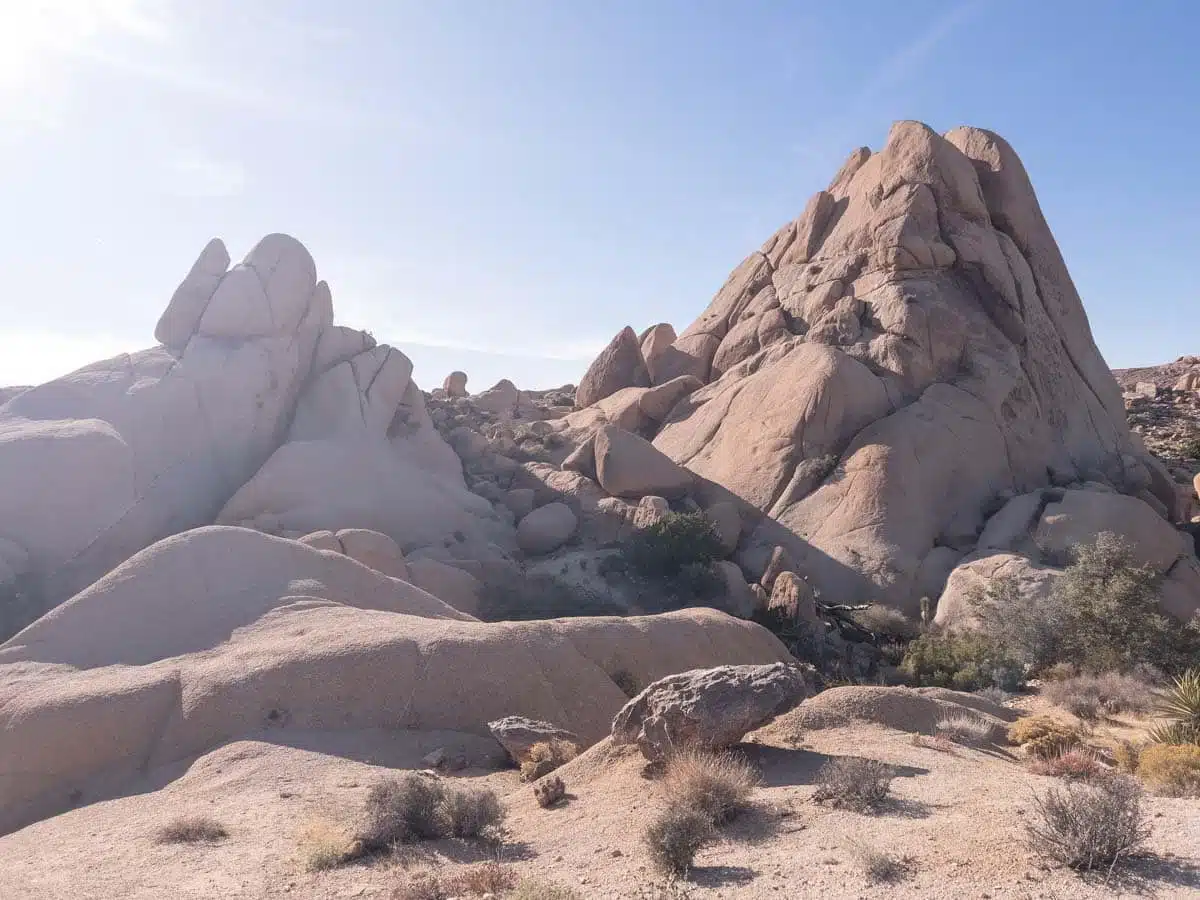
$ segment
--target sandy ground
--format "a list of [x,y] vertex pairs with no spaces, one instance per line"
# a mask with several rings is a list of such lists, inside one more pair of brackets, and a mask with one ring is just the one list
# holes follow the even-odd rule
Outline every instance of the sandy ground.
[[[418,767],[429,741],[401,731],[327,735],[273,732],[272,740],[229,743],[186,767],[156,772],[128,796],[97,802],[0,838],[0,897],[4,900],[164,900],[267,898],[386,898],[412,874],[433,866],[454,868],[497,857],[522,873],[549,878],[576,889],[582,898],[630,898],[656,880],[639,837],[647,820],[666,801],[660,784],[646,776],[638,753],[602,743],[559,771],[569,785],[567,803],[542,811],[513,771],[466,770],[460,781],[495,788],[509,806],[509,840],[496,852],[452,840],[422,845],[400,855],[320,873],[305,872],[297,841],[312,820],[349,821],[371,783],[400,769]],[[781,728],[767,728],[742,750],[761,767],[764,781],[752,813],[724,829],[719,842],[701,852],[692,876],[690,897],[865,897],[968,898],[1200,897],[1200,801],[1151,798],[1151,853],[1120,878],[1086,878],[1044,865],[1025,848],[1023,827],[1034,794],[1054,781],[1026,773],[1019,759],[1003,748],[940,751],[914,745],[910,734],[870,723],[803,732],[803,746],[790,746]],[[892,802],[876,816],[826,809],[810,800],[815,772],[827,759],[843,755],[871,756],[897,766]],[[210,815],[229,829],[228,838],[216,844],[162,845],[153,840],[156,829],[177,816]],[[852,852],[856,842],[911,859],[911,875],[899,883],[871,885]]]

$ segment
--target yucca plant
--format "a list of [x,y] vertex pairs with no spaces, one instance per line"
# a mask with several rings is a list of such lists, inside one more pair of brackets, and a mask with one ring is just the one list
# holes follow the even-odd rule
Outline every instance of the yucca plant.
[[1150,733],[1151,739],[1158,743],[1175,744],[1200,744],[1200,668],[1194,668],[1186,671],[1175,679],[1170,687],[1162,696],[1156,706],[1156,713],[1166,721],[1154,727]]

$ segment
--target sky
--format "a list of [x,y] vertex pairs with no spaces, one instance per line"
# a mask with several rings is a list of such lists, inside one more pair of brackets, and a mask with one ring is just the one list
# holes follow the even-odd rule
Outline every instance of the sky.
[[1176,269],[1200,249],[1200,189],[1195,152],[1200,129],[1200,67],[1194,62],[1200,5],[1188,0],[858,0],[854,3],[744,0],[374,0],[0,0],[0,385],[39,383],[101,358],[152,345],[155,321],[206,241],[220,235],[236,261],[264,234],[283,230],[306,243],[332,290],[337,321],[370,330],[414,359],[417,383],[429,390],[454,368],[466,371],[476,392],[505,376],[530,389],[576,382],[595,353],[621,328],[669,321],[681,329],[699,314],[734,266],[802,208],[856,146],[880,147],[893,120],[918,118],[942,132],[967,123],[1002,133],[1022,156],[1085,303],[1099,347],[1113,367],[1152,364],[1200,352],[1200,288]]

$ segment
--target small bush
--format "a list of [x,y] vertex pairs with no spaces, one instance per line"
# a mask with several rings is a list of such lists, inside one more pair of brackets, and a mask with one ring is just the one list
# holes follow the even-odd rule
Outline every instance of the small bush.
[[373,786],[367,794],[364,826],[358,837],[366,853],[388,849],[393,845],[443,837],[449,833],[449,826],[444,805],[446,798],[445,788],[440,781],[418,775],[409,775],[400,780],[390,779]]
[[871,883],[893,883],[908,877],[915,867],[915,859],[910,856],[897,857],[875,848],[861,840],[852,839],[849,844],[849,850],[852,858],[857,866]]
[[662,519],[634,533],[624,544],[620,553],[636,573],[646,577],[660,578],[677,576],[688,564],[701,564],[705,566],[722,556],[721,541],[712,522],[701,513],[667,513]]
[[348,861],[358,855],[360,845],[353,841],[345,830],[324,819],[314,819],[308,823],[300,837],[300,845],[305,869],[311,872],[332,869]]
[[894,608],[878,604],[871,604],[864,609],[852,611],[849,615],[856,625],[881,639],[899,642],[906,642],[917,638],[921,631],[919,623]]
[[568,740],[554,739],[547,742],[538,742],[531,747],[521,765],[521,778],[527,782],[534,781],[554,771],[578,755],[578,748],[576,744]]
[[1200,796],[1200,746],[1190,744],[1180,745],[1154,744],[1146,747],[1141,752],[1137,767],[1137,776],[1153,790],[1166,795],[1179,797]]
[[1034,773],[1073,781],[1080,780],[1084,781],[1106,776],[1109,770],[1101,764],[1094,754],[1080,749],[1074,749],[1046,759],[1035,759],[1029,769]]
[[909,644],[899,668],[913,684],[920,686],[937,686],[966,691],[976,691],[988,687],[999,687],[1005,690],[1017,690],[1023,683],[1022,667],[997,642],[984,635],[972,632],[962,633],[927,632]]
[[1050,759],[1061,755],[1082,744],[1082,736],[1078,729],[1060,723],[1046,716],[1033,716],[1021,718],[1010,726],[1007,732],[1008,741],[1022,748],[1029,755],[1038,759]]
[[1158,601],[1162,576],[1150,567],[1138,565],[1131,546],[1118,536],[1107,532],[1099,534],[1094,543],[1077,547],[1047,598],[1021,591],[1015,580],[996,580],[972,600],[983,631],[1035,671],[1042,671],[1057,663],[1069,663],[1090,674],[1112,671],[1128,672],[1146,663],[1168,672],[1180,672],[1200,651],[1200,630],[1184,626],[1159,612]]
[[665,785],[673,804],[705,814],[716,826],[731,820],[748,807],[750,796],[760,780],[757,772],[744,758],[729,753],[714,754],[696,750],[684,750],[672,755],[666,764]]
[[1074,869],[1087,870],[1113,867],[1139,850],[1148,836],[1149,831],[1142,805],[1142,792],[1134,780],[1125,776],[1111,776],[1094,782],[1073,784],[1061,789],[1053,788],[1035,800],[1035,814],[1027,825],[1030,848],[1040,855]]
[[538,781],[533,787],[535,798],[541,808],[551,808],[565,797],[566,789],[564,780],[556,775]]
[[425,872],[414,877],[391,893],[392,900],[450,900],[457,897],[490,895],[497,896],[513,888],[517,882],[516,874],[511,868],[503,866],[496,862],[489,862],[452,875],[447,875],[437,872]]
[[1156,706],[1156,713],[1168,721],[1152,730],[1152,738],[1160,743],[1179,744],[1200,744],[1200,668],[1188,670],[1175,679]]
[[955,743],[967,746],[980,746],[990,742],[993,734],[993,726],[979,716],[964,712],[945,714],[936,723],[934,732]]
[[1128,712],[1141,714],[1150,710],[1152,698],[1150,687],[1143,681],[1133,676],[1112,672],[1101,675],[1081,675],[1047,683],[1043,690],[1044,696],[1051,702],[1065,709],[1085,721],[1097,721],[1102,715],[1116,715]]
[[156,842],[161,843],[182,843],[215,842],[227,837],[228,833],[224,826],[211,817],[203,816],[179,817],[160,828],[156,834]]
[[535,879],[523,879],[506,900],[582,900],[579,894],[567,887],[551,882]]
[[666,873],[682,874],[690,870],[696,853],[712,838],[713,824],[709,817],[695,810],[672,805],[650,822],[644,833],[644,839],[656,868]]
[[895,773],[892,767],[880,761],[857,757],[841,757],[824,764],[816,775],[817,788],[812,796],[814,801],[862,812],[878,807],[887,797]]
[[506,816],[506,812],[494,791],[488,789],[472,790],[451,790],[446,794],[443,804],[449,835],[461,838],[498,838]]

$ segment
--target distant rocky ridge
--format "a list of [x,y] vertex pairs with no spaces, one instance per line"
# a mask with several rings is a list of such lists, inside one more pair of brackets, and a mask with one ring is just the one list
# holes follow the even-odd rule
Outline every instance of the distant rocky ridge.
[[[620,330],[576,386],[530,393],[506,381],[474,394],[463,371],[424,393],[402,351],[335,322],[332,293],[305,247],[288,235],[267,235],[235,266],[219,239],[208,244],[169,301],[154,333],[160,344],[0,398],[0,641],[0,777],[0,830],[95,796],[96,786],[263,729],[430,728],[487,737],[487,722],[512,714],[547,719],[590,740],[601,733],[629,687],[692,667],[786,661],[789,651],[861,676],[876,669],[878,652],[844,636],[830,605],[881,602],[916,616],[925,597],[945,625],[967,624],[966,595],[1000,573],[1036,593],[1053,584],[1069,549],[1105,530],[1120,533],[1164,576],[1163,609],[1184,619],[1200,608],[1200,561],[1181,525],[1192,514],[1194,493],[1129,430],[1121,391],[1093,343],[1084,312],[1020,161],[999,136],[968,127],[940,136],[919,123],[898,123],[880,152],[859,149],[802,213],[738,266],[699,318],[680,333],[669,323]],[[628,572],[620,550],[634,532],[675,512],[703,513],[714,525],[721,557],[704,569],[706,595],[675,595]],[[535,584],[567,585],[576,611],[621,614],[528,622]],[[785,624],[789,645],[749,619]]]

